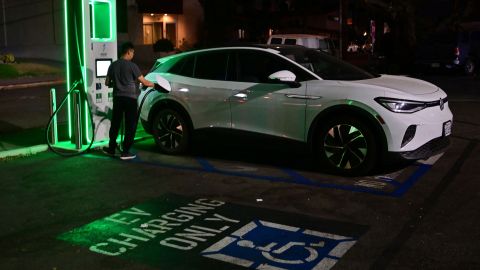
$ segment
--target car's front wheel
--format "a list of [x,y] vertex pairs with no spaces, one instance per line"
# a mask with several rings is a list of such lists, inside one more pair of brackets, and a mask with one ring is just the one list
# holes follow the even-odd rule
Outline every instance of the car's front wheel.
[[189,142],[190,130],[185,117],[180,113],[174,110],[165,107],[158,112],[153,121],[153,133],[156,144],[160,151],[167,154],[180,154],[187,151]]
[[345,116],[327,120],[321,123],[316,134],[316,144],[320,160],[322,165],[326,166],[327,170],[336,174],[351,175],[361,175],[369,173],[375,165],[377,160],[377,147],[375,143],[374,134],[371,129],[363,122],[358,119]]

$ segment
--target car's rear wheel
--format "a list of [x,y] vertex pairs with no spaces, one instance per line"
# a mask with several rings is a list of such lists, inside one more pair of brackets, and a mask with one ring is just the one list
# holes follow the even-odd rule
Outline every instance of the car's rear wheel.
[[369,173],[375,165],[378,158],[377,147],[375,143],[373,130],[363,122],[358,119],[350,117],[344,116],[324,121],[320,126],[316,135],[316,144],[320,160],[322,165],[326,166],[327,170],[336,174],[351,175],[360,175]]
[[174,110],[165,107],[158,112],[153,121],[153,133],[156,144],[160,151],[167,154],[180,154],[186,152],[189,145],[190,129],[186,120],[186,117]]
[[469,75],[473,75],[478,67],[476,67],[476,63],[475,63],[474,59],[470,58],[468,58],[465,63],[464,70],[465,70],[465,74]]

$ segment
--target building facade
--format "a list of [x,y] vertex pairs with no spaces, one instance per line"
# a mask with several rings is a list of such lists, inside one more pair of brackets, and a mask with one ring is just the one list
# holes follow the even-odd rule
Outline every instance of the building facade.
[[[163,38],[170,40],[176,48],[186,49],[198,42],[199,35],[203,20],[203,9],[198,0],[117,0],[117,20],[118,42],[131,41],[137,46],[138,53],[137,57],[140,62],[152,61],[156,56],[153,50],[152,44]],[[0,53],[12,53],[18,58],[42,58],[63,61],[65,57],[64,12],[64,0],[1,0],[0,23]]]

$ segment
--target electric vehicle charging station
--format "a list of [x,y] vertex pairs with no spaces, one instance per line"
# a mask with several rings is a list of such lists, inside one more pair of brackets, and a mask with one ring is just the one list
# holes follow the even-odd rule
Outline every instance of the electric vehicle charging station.
[[[66,59],[66,78],[68,95],[67,102],[68,141],[60,142],[53,146],[73,151],[72,144],[75,144],[76,151],[84,149],[87,144],[89,148],[93,143],[108,140],[108,135],[110,124],[110,116],[113,104],[112,89],[105,86],[105,79],[109,65],[117,59],[116,12],[116,0],[64,0],[64,12]],[[70,93],[75,94],[70,97]]]

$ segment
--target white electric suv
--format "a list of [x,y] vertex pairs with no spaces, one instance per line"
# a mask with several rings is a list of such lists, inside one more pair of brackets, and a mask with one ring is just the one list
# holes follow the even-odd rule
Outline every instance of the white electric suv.
[[[240,130],[281,137],[307,143],[320,160],[320,165],[334,173],[349,175],[368,174],[390,152],[407,159],[424,159],[448,147],[452,124],[452,114],[448,106],[447,94],[436,86],[427,82],[402,76],[373,75],[327,54],[299,46],[279,46],[259,45],[250,47],[227,47],[206,49],[182,53],[158,59],[146,78],[153,81],[163,78],[167,80],[171,89],[169,93],[155,92],[147,96],[140,117],[145,130],[153,135],[160,151],[169,154],[179,154],[185,152],[189,146],[192,130],[215,128],[224,128]],[[145,89],[141,94],[139,100],[146,94]]]

